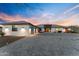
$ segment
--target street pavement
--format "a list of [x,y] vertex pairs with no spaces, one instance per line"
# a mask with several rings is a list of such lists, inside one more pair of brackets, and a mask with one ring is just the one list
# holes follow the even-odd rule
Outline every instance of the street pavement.
[[79,34],[69,33],[42,33],[40,34],[39,34],[35,36],[29,37],[25,37],[20,40],[17,41],[12,43],[0,48],[0,56],[79,56]]

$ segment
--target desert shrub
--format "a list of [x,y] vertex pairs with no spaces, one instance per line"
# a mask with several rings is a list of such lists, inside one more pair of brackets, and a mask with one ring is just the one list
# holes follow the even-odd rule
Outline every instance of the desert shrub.
[[0,32],[0,36],[2,37],[6,34],[4,32]]
[[63,31],[58,31],[58,33],[61,33]]

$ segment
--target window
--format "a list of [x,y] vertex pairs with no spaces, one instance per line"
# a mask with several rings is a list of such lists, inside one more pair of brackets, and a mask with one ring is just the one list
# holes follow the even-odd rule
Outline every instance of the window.
[[15,25],[12,25],[12,31],[17,31],[17,27],[16,29]]

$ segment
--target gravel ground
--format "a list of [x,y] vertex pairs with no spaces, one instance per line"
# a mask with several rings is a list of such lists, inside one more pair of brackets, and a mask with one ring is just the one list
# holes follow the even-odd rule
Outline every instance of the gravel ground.
[[13,42],[23,38],[23,37],[11,36],[3,36],[5,37],[0,37],[0,47],[2,47]]
[[26,37],[22,39],[8,45],[1,48],[0,49],[0,55],[3,56],[79,56],[79,34],[65,33],[42,33],[38,35],[33,37],[27,37],[29,38]]

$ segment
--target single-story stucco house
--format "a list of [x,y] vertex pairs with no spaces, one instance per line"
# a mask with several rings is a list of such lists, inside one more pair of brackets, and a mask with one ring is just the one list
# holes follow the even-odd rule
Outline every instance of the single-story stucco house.
[[67,27],[58,25],[46,24],[41,24],[37,26],[39,27],[41,32],[68,32],[70,29]]
[[28,22],[22,21],[17,21],[15,22],[9,22],[1,24],[2,30],[3,33],[4,31],[5,35],[6,36],[28,36],[33,35],[38,33],[38,28],[32,24]]

